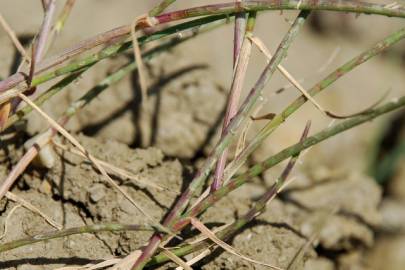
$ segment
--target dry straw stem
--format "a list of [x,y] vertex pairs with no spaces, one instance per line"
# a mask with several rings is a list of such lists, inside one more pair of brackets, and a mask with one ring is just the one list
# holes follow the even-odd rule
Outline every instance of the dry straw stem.
[[[304,97],[308,100],[322,113],[326,116],[336,119],[344,119],[353,117],[362,114],[367,111],[373,108],[382,102],[385,98],[388,95],[389,91],[384,94],[376,103],[361,111],[353,114],[347,115],[341,115],[324,109],[307,91],[282,65],[278,65],[278,69],[286,78],[289,82],[299,90]],[[259,49],[266,57],[268,59],[268,63],[271,60],[272,56],[270,52],[260,38],[252,35],[250,39]],[[270,120],[274,118],[273,116]]]
[[161,248],[163,249],[162,252],[164,254],[174,262],[184,269],[187,270],[193,270],[188,264],[172,252],[169,250],[165,248]]
[[107,232],[132,231],[156,231],[156,227],[145,225],[129,225],[114,223],[107,224],[97,224],[71,228],[58,231],[54,231],[41,234],[38,234],[34,236],[17,240],[2,244],[0,244],[0,252],[11,250],[22,246],[31,245],[35,243],[68,236],[78,234],[90,233]]
[[[228,126],[225,134],[215,148],[212,154],[207,159],[195,177],[176,203],[165,219],[163,223],[164,226],[169,227],[173,225],[180,216],[188,204],[190,199],[206,180],[219,157],[229,144],[235,139],[237,130],[249,115],[257,100],[261,98],[262,93],[265,86],[274,72],[276,68],[285,57],[289,46],[297,35],[306,18],[310,13],[305,11],[300,13],[294,23],[284,37],[271,62],[266,67],[260,77],[237,113]],[[158,247],[163,235],[159,234],[155,234],[151,239],[148,246],[144,249],[143,253],[134,265],[133,269],[142,269],[146,262],[153,254]]]
[[12,215],[15,211],[16,210],[23,205],[18,204],[12,208],[5,219],[4,223],[4,227],[3,232],[0,236],[0,240],[4,238],[7,234],[8,230],[8,222]]
[[[264,161],[250,168],[248,172],[232,180],[225,186],[212,193],[205,201],[201,211],[209,207],[235,189],[250,179],[251,179],[268,169],[291,157],[295,156],[304,150],[327,139],[352,128],[367,122],[382,115],[404,107],[405,107],[405,97],[401,97],[401,98],[378,107],[363,115],[352,118],[341,122],[332,127],[327,128],[307,138],[301,142],[291,146],[270,157]],[[172,251],[178,256],[183,256],[208,247],[213,243],[208,240],[194,245],[186,245]],[[149,266],[162,263],[168,260],[163,254],[158,254],[150,260],[147,264]],[[216,236],[224,241],[225,236],[229,235],[231,230],[236,227],[231,225],[231,228],[223,231]]]
[[0,12],[0,23],[3,28],[6,32],[12,42],[25,61],[30,62],[30,58],[27,54],[24,48],[18,39],[15,33],[11,27],[4,18]]
[[[247,37],[253,33],[256,21],[256,11],[249,14],[245,35],[241,35],[243,36],[241,48],[239,48],[241,27],[245,24],[240,22],[235,21],[235,43],[234,47],[237,47],[237,52],[233,75],[232,82],[229,94],[228,101],[223,124],[221,137],[225,135],[229,124],[231,120],[236,114],[238,112],[239,102],[244,82],[251,53],[252,43]],[[217,165],[215,170],[213,182],[211,186],[211,190],[214,191],[218,189],[222,184],[222,178],[228,155],[228,148],[226,148],[218,159]],[[242,14],[243,18],[242,19],[244,22],[244,15]]]
[[142,58],[141,53],[141,49],[139,45],[136,31],[138,27],[145,23],[150,27],[153,27],[157,22],[152,16],[159,15],[166,8],[176,0],[172,1],[164,0],[147,14],[137,17],[131,24],[131,34],[133,51],[135,59],[138,65],[137,71],[138,75],[139,84],[141,91],[141,98],[140,119],[142,119],[140,128],[142,137],[141,141],[144,148],[150,145],[150,140],[152,132],[151,128],[150,119],[150,114],[147,101],[147,97],[148,85],[146,73],[144,64]]
[[37,42],[35,45],[35,56],[33,56],[35,64],[39,63],[45,55],[46,50],[46,46],[48,39],[50,31],[51,31],[52,21],[56,8],[56,0],[50,0],[48,4],[47,2],[47,7],[45,13],[44,19],[40,29]]
[[[321,92],[337,80],[351,71],[358,66],[384,51],[384,50],[388,48],[405,38],[405,27],[387,36],[387,37],[359,55],[350,60],[338,68],[327,76],[321,81],[312,87],[308,92],[312,96],[314,96]],[[224,182],[226,182],[235,174],[245,161],[250,154],[278,127],[292,114],[298,110],[307,100],[304,96],[300,96],[269,122],[262,129],[250,142],[239,155],[239,156],[230,163],[225,170],[224,175]]]
[[[99,163],[102,166],[111,173],[114,173],[125,178],[130,179],[135,181],[141,186],[151,187],[160,191],[166,191],[174,193],[178,193],[165,187],[161,186],[157,184],[151,183],[146,179],[142,179],[142,177],[135,175],[128,171],[124,169],[118,167],[114,165],[99,159],[95,158]],[[57,143],[53,139],[52,144],[61,149],[64,151],[67,151],[71,153],[87,159],[87,158],[82,152],[68,146]]]
[[262,262],[255,260],[252,259],[242,254],[237,251],[231,246],[226,243],[220,239],[210,230],[201,222],[197,219],[193,217],[189,217],[188,219],[193,226],[197,229],[210,240],[222,248],[229,253],[251,263],[267,267],[278,270],[281,270],[281,268]]
[[52,219],[45,214],[39,209],[27,201],[18,196],[13,193],[9,192],[7,192],[5,196],[10,200],[15,202],[27,209],[40,216],[49,224],[55,228],[59,230],[60,230],[64,227],[63,226]]
[[[262,1],[250,1],[238,3],[227,3],[204,6],[171,12],[154,17],[158,24],[162,24],[195,17],[206,16],[219,15],[224,15],[228,16],[237,12],[241,12],[290,9],[294,10],[298,9],[303,10],[327,10],[334,11],[351,12],[359,14],[375,14],[393,17],[398,17],[405,18],[405,8],[393,7],[354,0],[341,1],[337,2],[333,0],[320,0],[315,2],[310,0],[300,1],[294,0],[280,2],[279,0],[264,0]],[[130,32],[130,25],[125,25],[106,32],[84,41],[68,49],[62,54],[51,59],[46,63],[38,65],[36,75],[66,61],[79,54],[89,50],[101,44],[105,44],[120,37],[128,36]],[[101,52],[90,56],[80,61],[68,64],[56,73],[51,72],[33,79],[33,84],[37,85],[61,75],[73,72],[87,67],[89,63],[95,63],[103,59],[114,55],[119,52],[128,48],[122,47],[124,42],[118,42],[118,43],[108,47]],[[25,80],[24,75],[17,73],[0,82],[0,92],[4,91],[13,87]],[[147,23],[141,27],[148,27]]]

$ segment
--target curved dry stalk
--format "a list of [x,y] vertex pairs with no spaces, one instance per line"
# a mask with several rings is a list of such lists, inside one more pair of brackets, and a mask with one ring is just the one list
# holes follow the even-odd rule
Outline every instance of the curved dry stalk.
[[0,12],[0,23],[3,28],[7,34],[17,50],[25,60],[28,64],[31,60],[25,49],[18,39],[15,33],[11,27],[4,18]]
[[136,29],[147,21],[148,26],[151,27],[155,26],[157,23],[153,16],[159,15],[166,8],[176,0],[163,0],[160,4],[153,9],[147,14],[142,15],[135,18],[131,24],[131,34],[133,51],[135,59],[138,65],[137,71],[138,73],[139,83],[141,91],[141,103],[140,114],[139,119],[141,119],[141,138],[142,146],[146,147],[150,145],[150,140],[152,131],[149,123],[150,121],[150,114],[147,101],[148,84],[147,79],[145,68],[142,58],[141,51],[138,41]]
[[108,224],[97,224],[78,227],[71,228],[58,231],[48,232],[36,235],[32,237],[24,238],[6,243],[0,245],[0,253],[6,251],[14,249],[20,247],[34,244],[35,243],[46,241],[52,239],[60,238],[72,235],[79,234],[89,233],[108,232],[131,231],[154,231],[157,229],[152,226],[142,225],[129,225],[114,223],[110,223]]
[[229,245],[219,238],[201,222],[197,219],[193,217],[188,218],[191,224],[203,234],[210,240],[222,248],[229,253],[253,264],[255,264],[268,267],[272,269],[281,270],[283,270],[281,268],[274,266],[270,264],[258,261],[250,258],[244,255],[237,251],[231,246]]
[[142,59],[140,47],[138,42],[138,38],[136,33],[136,29],[139,24],[144,21],[148,21],[148,22],[152,28],[152,25],[153,27],[155,22],[148,17],[149,16],[145,14],[138,17],[134,19],[134,20],[131,24],[131,35],[133,46],[133,51],[135,59],[138,65],[137,71],[138,73],[139,80],[141,91],[142,105],[145,105],[147,97],[147,84],[145,71],[145,67]]
[[40,216],[50,225],[59,230],[60,230],[64,227],[63,226],[52,219],[45,214],[39,209],[27,201],[18,196],[11,192],[7,192],[5,195],[5,197],[17,203],[27,209]]
[[18,204],[14,206],[10,211],[5,219],[4,223],[4,227],[3,232],[0,236],[0,240],[4,238],[6,236],[8,229],[8,222],[10,218],[15,211],[16,210],[23,205],[19,204]]
[[189,265],[175,254],[169,250],[165,248],[161,248],[163,249],[162,252],[164,254],[175,263],[181,267],[186,270],[193,270]]

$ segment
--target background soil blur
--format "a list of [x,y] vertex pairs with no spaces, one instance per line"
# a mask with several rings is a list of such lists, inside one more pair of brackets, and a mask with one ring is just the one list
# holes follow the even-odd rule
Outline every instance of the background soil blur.
[[[298,249],[304,244],[324,218],[325,207],[339,206],[339,213],[329,216],[317,242],[311,247],[297,267],[309,269],[403,269],[405,262],[405,212],[405,158],[399,159],[388,180],[381,186],[368,174],[374,157],[384,157],[379,151],[389,151],[405,141],[403,110],[355,128],[312,148],[304,157],[294,173],[298,178],[295,186],[272,204],[263,216],[233,239],[233,244],[245,254],[287,268]],[[113,86],[76,116],[67,126],[69,130],[79,133],[80,140],[94,154],[178,191],[183,189],[193,172],[217,141],[232,73],[233,28],[229,25],[199,36],[152,60],[147,66],[151,83],[149,103],[153,109],[154,131],[150,139],[152,148],[138,149],[141,145],[138,114],[139,92],[135,73]],[[29,170],[13,191],[37,205],[47,205],[50,201],[56,207],[47,210],[49,215],[68,227],[97,222],[115,221],[127,223],[142,219],[118,194],[106,186],[91,168],[75,157],[61,157],[57,166],[49,172]],[[319,12],[313,13],[290,50],[283,64],[308,89],[336,68],[394,31],[404,26],[404,20],[386,17]],[[405,95],[405,42],[400,42],[388,51],[361,66],[332,85],[316,98],[324,107],[341,114],[350,114],[368,107],[389,90],[388,100]],[[50,269],[66,264],[86,264],[95,260],[124,255],[148,240],[148,234],[124,233],[118,234],[77,237],[3,253],[0,269]],[[154,6],[159,1],[107,0],[78,0],[62,33],[48,55],[54,55],[82,40],[131,21]],[[257,162],[296,142],[307,120],[312,120],[312,134],[334,123],[307,103],[279,129],[253,155],[249,163]],[[259,194],[275,179],[281,169],[277,166],[204,215],[204,221],[223,224],[244,213]],[[127,61],[127,57],[120,56],[100,63],[82,76],[76,83],[44,105],[45,110],[55,118],[61,114],[68,104]],[[42,21],[42,8],[39,0],[0,0],[0,11],[19,36],[28,40],[35,34]],[[297,12],[263,12],[258,18],[255,34],[263,40],[271,51],[275,50]],[[141,201],[157,219],[162,217],[174,200],[174,194],[159,194],[154,190],[124,185],[130,193]],[[280,95],[274,95],[275,91],[286,86],[288,82],[277,72],[265,91],[268,99],[260,113],[278,112],[300,93],[289,86]],[[33,218],[29,211],[22,211],[9,221],[16,226],[2,242],[50,229],[39,217],[35,226],[21,222]],[[261,269],[223,252],[211,256],[198,266],[202,269]],[[11,73],[15,51],[4,32],[0,31],[0,75],[3,79]],[[262,54],[254,48],[244,89],[246,95],[266,64]],[[28,135],[34,135],[46,128],[46,123],[33,112],[25,129]],[[14,147],[9,155],[4,149],[0,156],[13,164],[21,157],[21,149]],[[177,9],[211,3],[219,1],[179,1],[170,8]],[[13,206],[4,203],[1,217],[3,221]],[[252,125],[250,135],[255,134],[264,124],[259,122]],[[0,174],[3,179],[10,167],[4,166]],[[92,245],[82,246],[90,238]]]

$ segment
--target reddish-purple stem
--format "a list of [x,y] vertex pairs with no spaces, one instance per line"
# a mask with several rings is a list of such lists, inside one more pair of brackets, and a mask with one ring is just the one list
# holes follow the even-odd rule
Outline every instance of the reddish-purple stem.
[[[235,17],[234,38],[233,61],[233,69],[235,70],[244,38],[246,26],[246,13],[238,13]],[[225,130],[233,116],[237,113],[238,109],[239,102],[240,96],[240,89],[231,88],[229,95],[228,103],[224,120],[222,130],[221,137],[224,136]],[[226,148],[221,155],[218,160],[214,175],[214,179],[211,187],[211,191],[214,191],[221,187],[223,174],[225,168],[229,150],[230,149]],[[241,2],[241,0],[235,0],[235,2]]]

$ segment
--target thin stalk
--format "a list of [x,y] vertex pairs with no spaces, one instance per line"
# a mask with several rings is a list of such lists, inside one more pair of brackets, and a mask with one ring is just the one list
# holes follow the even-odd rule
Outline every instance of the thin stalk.
[[[306,11],[302,11],[299,15],[283,39],[272,60],[266,67],[258,80],[252,89],[239,111],[232,120],[228,126],[225,134],[217,144],[212,154],[207,159],[188,187],[183,193],[165,219],[162,226],[168,227],[172,226],[180,216],[188,204],[190,199],[199,188],[205,182],[218,159],[218,158],[234,139],[236,136],[236,132],[241,125],[248,116],[251,110],[262,95],[263,89],[280,63],[285,57],[289,47],[297,35],[306,18],[310,13]],[[162,234],[155,234],[151,239],[148,245],[143,251],[142,255],[138,258],[133,267],[136,270],[142,269],[148,259],[151,257],[158,247],[162,239]]]
[[383,4],[373,4],[368,2],[364,2],[356,0],[347,0],[343,1],[329,0],[269,0],[254,1],[236,2],[232,2],[208,5],[171,12],[155,17],[159,24],[199,16],[203,16],[219,14],[231,14],[243,12],[275,10],[316,10],[333,11],[346,12],[383,15],[384,16],[405,18],[405,9],[400,7],[396,8],[393,8]]
[[[235,16],[234,37],[233,59],[233,64],[234,68],[235,68],[237,61],[242,45],[243,42],[246,29],[246,13],[244,12],[240,12],[242,13],[237,13]],[[240,2],[245,0],[235,0],[235,2]]]
[[45,13],[47,9],[49,4],[50,0],[41,0],[41,3],[44,11]]
[[4,18],[0,12],[0,24],[4,29],[10,39],[11,40],[18,51],[25,60],[25,61],[29,62],[30,61],[30,57],[27,54],[24,48],[20,42],[18,38],[15,33],[11,27]]
[[[393,17],[405,18],[405,8],[392,8],[385,5],[373,4],[356,0],[334,1],[336,0],[320,0],[316,1],[308,0],[292,0],[288,1],[272,0],[261,1],[250,1],[239,3],[229,3],[210,5],[171,12],[154,17],[156,25],[201,16],[222,15],[229,16],[235,13],[240,12],[275,10],[283,10],[287,9],[294,10],[323,10],[369,14],[374,14]],[[103,33],[84,41],[69,49],[61,55],[51,59],[50,63],[39,66],[37,74],[49,69],[54,66],[70,59],[74,56],[91,49],[101,44],[105,44],[121,37],[126,37],[130,32],[130,25],[125,25]],[[0,93],[15,86],[25,80],[23,74],[17,73],[0,82]],[[116,54],[115,44],[105,49],[107,50],[94,61],[97,62],[102,59],[112,56]],[[90,61],[93,56],[81,60],[85,62]],[[151,26],[146,24],[140,26],[145,27]]]
[[[242,25],[244,25],[244,15],[243,13],[242,23],[236,24],[238,18],[236,18],[235,25],[235,46],[237,49],[237,59],[236,65],[234,68],[233,77],[223,124],[221,136],[224,136],[227,128],[231,120],[236,114],[238,112],[239,102],[242,90],[251,53],[252,43],[247,37],[252,34],[255,26],[256,18],[256,12],[251,12],[249,16],[245,33],[242,40],[243,44],[241,48],[239,48],[239,37]],[[211,191],[217,190],[222,184],[222,179],[228,155],[228,148],[226,148],[218,159],[213,182],[211,186]]]
[[53,28],[54,35],[58,35],[62,30],[71,12],[76,1],[77,0],[66,0],[66,2],[60,14],[59,15],[57,20]]
[[35,64],[39,63],[42,59],[45,54],[45,50],[49,34],[51,29],[52,21],[56,8],[56,0],[50,0],[46,7],[45,16],[38,35],[38,40],[36,44],[35,45],[35,56],[33,56],[33,57]]
[[[325,140],[352,128],[370,121],[382,115],[404,107],[405,107],[405,96],[395,101],[387,103],[367,113],[339,123],[332,127],[327,128],[322,131],[317,133],[301,142],[287,148],[267,159],[263,162],[254,166],[248,170],[249,174],[243,174],[246,178],[242,177],[242,175],[236,178],[223,187],[211,194],[206,199],[204,203],[204,207],[201,207],[199,211],[203,211],[225,196],[227,194],[250,179],[285,160],[296,155],[304,150]],[[208,247],[212,245],[211,240],[206,240],[195,245],[186,245],[172,250],[172,252],[181,257]],[[218,238],[225,240],[230,235],[235,233],[240,226],[229,226],[231,227],[222,231],[217,234]],[[149,266],[166,262],[170,259],[161,253],[152,258],[147,264]],[[206,204],[209,200],[211,203]]]
[[0,253],[2,252],[11,250],[20,247],[34,244],[35,243],[46,241],[48,240],[60,238],[72,235],[88,233],[108,232],[131,231],[156,231],[156,228],[148,225],[129,225],[114,223],[108,224],[97,224],[78,227],[71,228],[62,230],[54,231],[36,235],[31,237],[19,239],[6,243],[0,245]]
[[[331,73],[325,78],[311,88],[308,92],[311,96],[314,96],[321,92],[337,80],[351,71],[358,66],[369,60],[375,56],[378,55],[385,50],[396,43],[405,38],[405,27],[387,36],[387,37],[359,55],[355,57]],[[300,108],[307,100],[304,96],[300,96],[280,113],[274,117],[271,121],[264,126],[261,130],[234,160],[225,169],[223,182],[227,182],[235,174],[244,163],[248,156],[278,127],[292,114]]]

